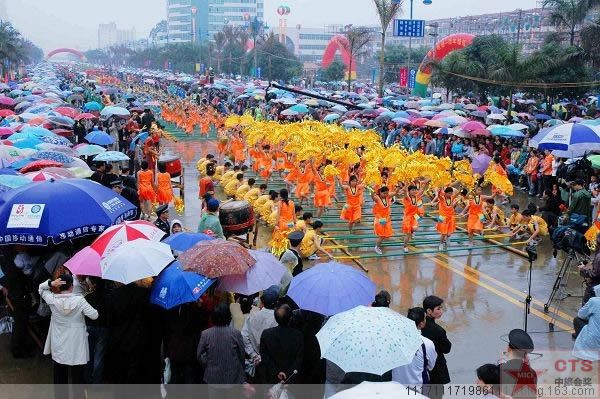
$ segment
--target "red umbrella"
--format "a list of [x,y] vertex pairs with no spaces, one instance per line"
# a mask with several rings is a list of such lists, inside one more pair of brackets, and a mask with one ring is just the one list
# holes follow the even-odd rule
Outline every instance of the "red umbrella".
[[159,229],[152,223],[145,221],[137,220],[139,221],[127,221],[109,228],[102,233],[90,246],[93,249],[103,257],[105,257],[122,245],[127,242],[139,239],[154,241],[159,242],[166,233]]
[[62,102],[60,99],[51,97],[47,97],[49,98],[45,98],[40,101],[41,103],[50,104],[56,103],[60,103]]
[[[48,172],[44,170],[40,170],[42,171],[32,172],[26,173],[25,176],[29,179],[34,182],[40,182],[52,180],[59,180],[67,178],[65,175]],[[71,177],[75,177],[69,170],[63,169],[68,172],[71,173]]]
[[15,115],[15,112],[11,110],[7,109],[3,109],[1,110],[0,111],[0,117],[6,117],[11,115]]
[[54,110],[62,115],[72,118],[75,118],[81,112],[76,109],[69,107],[58,107]]
[[57,135],[67,138],[72,137],[73,135],[73,131],[68,129],[55,129],[51,131]]
[[425,124],[430,121],[426,118],[417,118],[411,122],[412,125],[421,127],[425,125]]
[[226,275],[243,274],[257,262],[245,248],[235,242],[222,240],[211,240],[200,242],[179,256],[178,260],[186,270],[191,270],[204,276],[211,278],[216,278]]
[[491,136],[491,132],[489,130],[485,129],[479,129],[472,131],[469,133],[473,136]]
[[34,117],[36,118],[32,118],[28,123],[31,125],[41,125],[48,120],[44,117]]
[[469,121],[461,126],[461,130],[468,132],[470,132],[481,129],[486,129],[486,125],[482,123],[477,121]]
[[12,129],[5,127],[0,127],[0,136],[9,136],[15,133]]
[[3,96],[1,97],[0,98],[0,105],[10,107],[12,107],[16,105],[16,102],[12,98],[4,96]]
[[73,118],[77,121],[83,119],[96,119],[97,117],[96,115],[89,113],[82,113],[77,115]]
[[477,110],[482,111],[488,111],[489,107],[490,106],[484,105],[477,107]]
[[28,164],[20,170],[21,173],[25,173],[29,172],[38,171],[45,168],[50,167],[62,167],[63,165],[62,163],[48,160],[38,160],[32,162]]

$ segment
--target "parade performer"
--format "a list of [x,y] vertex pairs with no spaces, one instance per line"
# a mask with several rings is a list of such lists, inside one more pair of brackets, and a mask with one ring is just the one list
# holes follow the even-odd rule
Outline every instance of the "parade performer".
[[300,254],[305,258],[312,261],[315,261],[320,259],[318,252],[324,253],[330,260],[334,259],[332,255],[322,247],[323,242],[323,238],[319,234],[323,226],[323,223],[317,219],[312,225],[306,232],[302,241],[300,245]]
[[174,198],[171,180],[171,176],[166,170],[166,164],[160,164],[158,165],[157,182],[157,194],[156,199],[159,205],[168,205]]
[[206,176],[202,177],[199,181],[199,198],[202,200],[207,193],[213,195],[215,190],[214,187],[213,177],[215,173],[214,165],[210,163],[206,169]]
[[154,172],[149,169],[148,162],[144,160],[141,163],[141,170],[137,172],[138,190],[138,195],[140,200],[142,215],[141,214],[142,219],[149,220],[152,209],[152,203],[155,201],[156,195],[154,187]]
[[494,197],[492,196],[486,196],[482,195],[482,189],[481,185],[477,185],[474,189],[473,195],[468,200],[466,208],[462,211],[461,216],[468,214],[467,223],[468,243],[469,249],[473,247],[473,237],[475,233],[482,235],[483,233],[483,222],[485,219],[483,205],[486,200]]
[[378,236],[374,250],[377,255],[382,255],[381,245],[385,239],[393,236],[393,231],[391,217],[391,204],[392,200],[390,196],[388,187],[384,186],[378,189],[378,191],[371,194],[374,202],[373,213],[375,218],[374,221],[374,233]]
[[492,198],[490,198],[485,201],[486,220],[488,223],[485,229],[499,229],[503,228],[507,226],[507,221],[504,212],[499,206],[495,205],[495,200]]
[[522,212],[522,217],[521,224],[511,231],[511,237],[519,239],[527,238],[526,245],[534,244],[538,244],[542,237],[549,234],[547,222],[539,216],[535,215],[528,209]]
[[440,239],[439,250],[442,251],[447,249],[449,239],[456,229],[456,213],[455,209],[458,199],[458,193],[451,187],[447,187],[443,190],[440,190],[437,197],[439,214],[436,229],[440,235]]
[[326,208],[331,204],[331,200],[329,187],[325,177],[322,175],[325,165],[321,165],[318,170],[313,166],[315,165],[311,163],[310,165],[313,177],[313,181],[315,185],[315,193],[313,201],[315,206],[317,209],[317,218],[321,216]]
[[239,201],[243,200],[245,195],[254,187],[256,181],[254,178],[250,178],[247,182],[243,182],[237,189],[235,192],[235,199]]
[[347,221],[350,233],[354,232],[353,231],[354,224],[360,221],[362,217],[362,206],[364,191],[364,184],[358,182],[358,177],[355,175],[350,176],[348,184],[342,183],[342,187],[344,190],[346,197],[346,203],[341,211],[340,218]]
[[269,193],[269,198],[265,202],[260,208],[258,212],[263,220],[268,225],[272,227],[276,227],[277,219],[278,201],[279,193],[272,189]]
[[300,206],[306,200],[310,194],[310,183],[313,181],[312,164],[310,161],[300,161],[298,168],[297,182],[295,190],[295,195],[299,200]]
[[290,230],[296,225],[297,219],[296,221],[295,207],[293,202],[289,198],[289,192],[285,189],[281,189],[279,193],[278,210],[277,208],[276,225],[278,230],[282,232]]
[[235,198],[237,190],[243,183],[244,179],[244,174],[242,173],[238,173],[235,178],[236,179],[231,179],[226,185],[224,188],[224,192],[227,197],[230,198]]
[[270,150],[270,145],[264,145],[261,150],[259,150],[257,154],[257,159],[255,160],[258,164],[258,172],[260,177],[264,178],[266,183],[268,183],[270,179],[272,172],[272,156]]
[[420,189],[415,184],[405,187],[403,200],[404,212],[402,230],[405,235],[404,238],[404,253],[409,253],[408,245],[419,225],[418,222],[421,217],[424,216],[423,201],[422,202],[424,192],[428,186],[429,181],[426,181]]
[[249,190],[243,197],[243,200],[247,201],[251,206],[254,206],[254,204],[260,196],[262,196],[265,192],[267,188],[267,184],[262,184],[258,187],[254,187]]

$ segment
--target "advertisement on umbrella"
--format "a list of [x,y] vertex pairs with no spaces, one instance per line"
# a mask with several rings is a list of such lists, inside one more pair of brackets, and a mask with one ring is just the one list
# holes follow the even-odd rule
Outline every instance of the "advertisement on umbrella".
[[45,204],[13,204],[11,212],[8,219],[7,228],[30,228],[34,229],[39,227],[43,214],[45,208]]

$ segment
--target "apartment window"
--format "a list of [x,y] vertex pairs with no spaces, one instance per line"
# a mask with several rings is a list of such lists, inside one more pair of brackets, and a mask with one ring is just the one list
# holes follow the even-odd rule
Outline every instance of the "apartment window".
[[299,49],[304,50],[324,50],[326,47],[326,45],[305,45],[301,44],[300,46],[299,44]]
[[308,34],[300,33],[300,40],[315,40],[326,41],[330,40],[333,36],[334,35],[328,34]]

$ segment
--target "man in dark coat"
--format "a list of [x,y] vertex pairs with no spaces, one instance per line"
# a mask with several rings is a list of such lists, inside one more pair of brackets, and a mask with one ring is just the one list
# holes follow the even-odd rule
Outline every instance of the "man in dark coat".
[[166,234],[164,238],[167,238],[170,234],[170,225],[168,219],[169,218],[168,205],[164,204],[166,205],[159,206],[156,211],[157,216],[157,220],[153,223],[161,230]]
[[425,326],[421,331],[422,335],[430,340],[434,343],[437,354],[436,364],[430,374],[430,382],[431,386],[429,392],[427,388],[423,388],[430,398],[441,398],[443,394],[443,389],[442,385],[450,382],[450,378],[445,356],[444,355],[450,352],[452,343],[448,340],[445,329],[436,324],[436,319],[442,318],[443,312],[443,299],[436,296],[428,296],[423,301],[423,307],[426,312],[426,322]]
[[292,311],[289,305],[284,304],[277,308],[274,315],[278,326],[264,330],[261,336],[260,343],[260,347],[262,383],[271,384],[275,384],[286,380],[291,383],[300,381],[299,375],[303,361],[304,343],[304,337],[300,331],[289,326],[292,315]]
[[505,352],[508,358],[506,362],[500,364],[500,380],[502,392],[506,397],[519,398],[537,398],[537,373],[529,364],[528,354],[534,350],[534,343],[528,333],[520,329],[512,329],[508,335],[507,340],[508,345]]
[[113,180],[111,183],[111,188],[117,193],[127,200],[135,206],[136,206],[136,215],[134,220],[139,220],[141,214],[141,210],[139,196],[137,191],[123,185],[123,182],[120,180]]
[[151,109],[150,110],[149,108],[144,110],[144,112],[141,117],[141,127],[143,130],[147,130],[149,131],[152,125],[152,123],[156,121],[155,117]]

